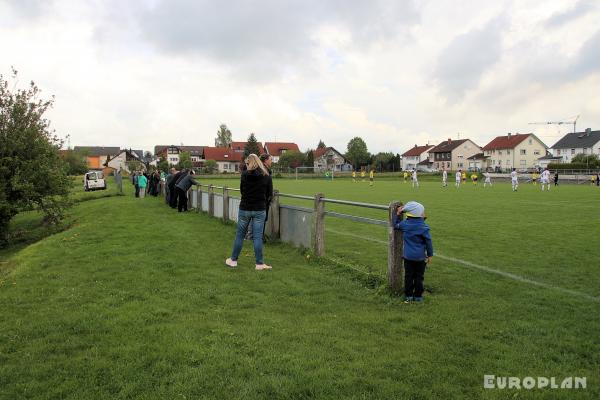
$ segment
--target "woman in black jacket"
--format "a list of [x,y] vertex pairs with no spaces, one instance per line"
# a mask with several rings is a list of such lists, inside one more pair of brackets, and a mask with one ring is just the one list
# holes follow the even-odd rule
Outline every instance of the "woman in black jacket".
[[258,156],[254,154],[250,154],[246,160],[247,169],[241,173],[241,179],[240,187],[241,195],[241,200],[239,208],[237,230],[231,257],[225,260],[227,266],[233,267],[237,267],[237,261],[243,245],[243,241],[249,225],[251,226],[256,264],[255,266],[256,270],[260,270],[271,269],[271,266],[264,264],[262,247],[263,245],[262,236],[266,215],[266,209],[267,199],[272,197],[272,189],[271,178],[267,170],[260,160]]

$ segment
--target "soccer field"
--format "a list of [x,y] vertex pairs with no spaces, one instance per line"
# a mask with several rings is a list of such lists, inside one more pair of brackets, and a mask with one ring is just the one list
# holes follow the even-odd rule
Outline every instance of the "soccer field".
[[[475,187],[471,182],[456,189],[452,183],[444,189],[438,182],[421,182],[419,189],[399,180],[379,180],[371,187],[367,181],[352,182],[349,178],[330,181],[316,179],[298,180],[279,179],[274,181],[274,187],[284,193],[311,195],[324,192],[326,197],[387,205],[395,199],[404,202],[415,200],[424,204],[432,234],[436,254],[427,278],[430,284],[443,286],[443,282],[436,282],[436,273],[449,269],[457,270],[464,269],[476,270],[478,274],[506,286],[506,290],[543,290],[560,298],[570,296],[600,300],[600,253],[596,247],[600,231],[598,211],[600,188],[587,185],[564,185],[542,192],[539,185],[523,182],[514,193],[509,183],[498,183],[486,188],[480,183]],[[344,261],[358,268],[385,274],[387,255],[387,229],[383,227],[326,217],[326,254]],[[385,211],[327,204],[326,209],[386,220],[387,216]],[[312,202],[282,198],[281,202],[312,207]],[[231,180],[205,182],[236,187],[239,182]],[[510,281],[520,281],[525,284],[514,287]]]

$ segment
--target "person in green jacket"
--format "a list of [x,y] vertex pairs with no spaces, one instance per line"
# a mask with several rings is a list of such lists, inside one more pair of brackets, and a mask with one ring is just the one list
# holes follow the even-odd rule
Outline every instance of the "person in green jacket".
[[148,180],[146,176],[141,173],[137,173],[139,174],[138,179],[138,184],[140,191],[139,196],[140,198],[144,198],[145,197],[146,189],[148,182]]

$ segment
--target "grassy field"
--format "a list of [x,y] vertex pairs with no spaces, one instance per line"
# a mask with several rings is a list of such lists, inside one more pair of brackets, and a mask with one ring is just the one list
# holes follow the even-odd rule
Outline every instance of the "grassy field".
[[[177,214],[157,198],[135,199],[126,183],[127,194],[81,202],[72,209],[64,230],[39,241],[0,254],[0,399],[226,398],[490,398],[594,399],[600,397],[600,306],[597,203],[600,190],[587,186],[558,187],[547,194],[525,184],[514,194],[507,185],[442,189],[437,183],[424,183],[418,190],[397,181],[378,181],[372,189],[366,182],[278,180],[274,185],[283,192],[305,194],[325,193],[329,197],[386,204],[393,200],[424,202],[438,255],[426,275],[426,302],[422,305],[407,304],[364,286],[344,265],[383,276],[386,254],[385,229],[327,218],[326,257],[342,262],[308,260],[301,252],[279,242],[267,245],[265,252],[273,271],[254,272],[251,246],[246,242],[238,270],[224,268],[236,228],[198,213]],[[482,387],[484,374],[503,376],[588,377],[586,390],[487,390]],[[30,212],[14,218],[14,231],[35,232],[38,217]],[[332,209],[384,219],[382,211],[327,206]],[[102,192],[75,195],[98,198]]]

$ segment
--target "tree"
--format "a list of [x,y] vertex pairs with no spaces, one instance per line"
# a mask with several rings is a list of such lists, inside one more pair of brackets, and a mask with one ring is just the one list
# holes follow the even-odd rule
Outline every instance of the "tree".
[[170,166],[166,158],[167,157],[161,156],[159,159],[159,161],[157,167],[159,171],[163,171],[167,172],[168,171]]
[[321,140],[319,140],[319,142],[317,146],[317,149],[321,149],[326,147],[325,143]]
[[304,165],[308,167],[314,167],[314,153],[312,149],[309,149],[305,154],[305,160]]
[[[67,166],[58,153],[62,143],[50,127],[50,121],[43,117],[45,113],[52,106],[54,100],[39,100],[40,90],[32,81],[26,89],[9,89],[9,82],[0,74],[0,245],[5,245],[8,240],[8,225],[13,216],[24,210],[36,209],[44,213],[44,222],[48,224],[56,224],[62,219],[69,204],[68,197],[71,182],[67,174]],[[17,71],[13,70],[13,81],[17,82]]]
[[283,168],[294,168],[305,165],[306,157],[304,153],[297,151],[287,151],[279,157],[277,165]]
[[597,155],[593,154],[591,154],[587,155],[581,153],[576,155],[572,158],[571,163],[579,163],[584,164],[589,167],[595,167],[600,164],[600,160],[599,160]]
[[83,150],[81,151],[67,150],[61,153],[61,157],[67,166],[67,175],[80,175],[86,173],[88,169],[87,162],[87,151]]
[[217,162],[214,160],[210,159],[205,161],[204,166],[205,170],[208,174],[212,174],[217,168]]
[[232,136],[231,131],[227,128],[226,124],[221,124],[218,131],[217,132],[217,137],[215,140],[215,147],[228,147],[231,145],[232,141]]
[[392,161],[394,158],[394,154],[390,152],[381,152],[374,155],[373,159],[373,163],[377,171],[387,171],[392,170]]
[[347,151],[345,155],[346,159],[354,166],[354,169],[356,169],[362,165],[366,164],[369,160],[370,155],[367,149],[367,146],[363,139],[359,137],[355,137],[349,141],[347,147]]
[[193,164],[191,160],[191,153],[189,152],[182,152],[179,158],[179,162],[177,166],[179,170],[188,169],[192,168]]
[[244,152],[244,157],[248,157],[249,154],[253,154],[260,155],[260,151],[257,140],[254,134],[255,133],[251,133],[246,144]]

